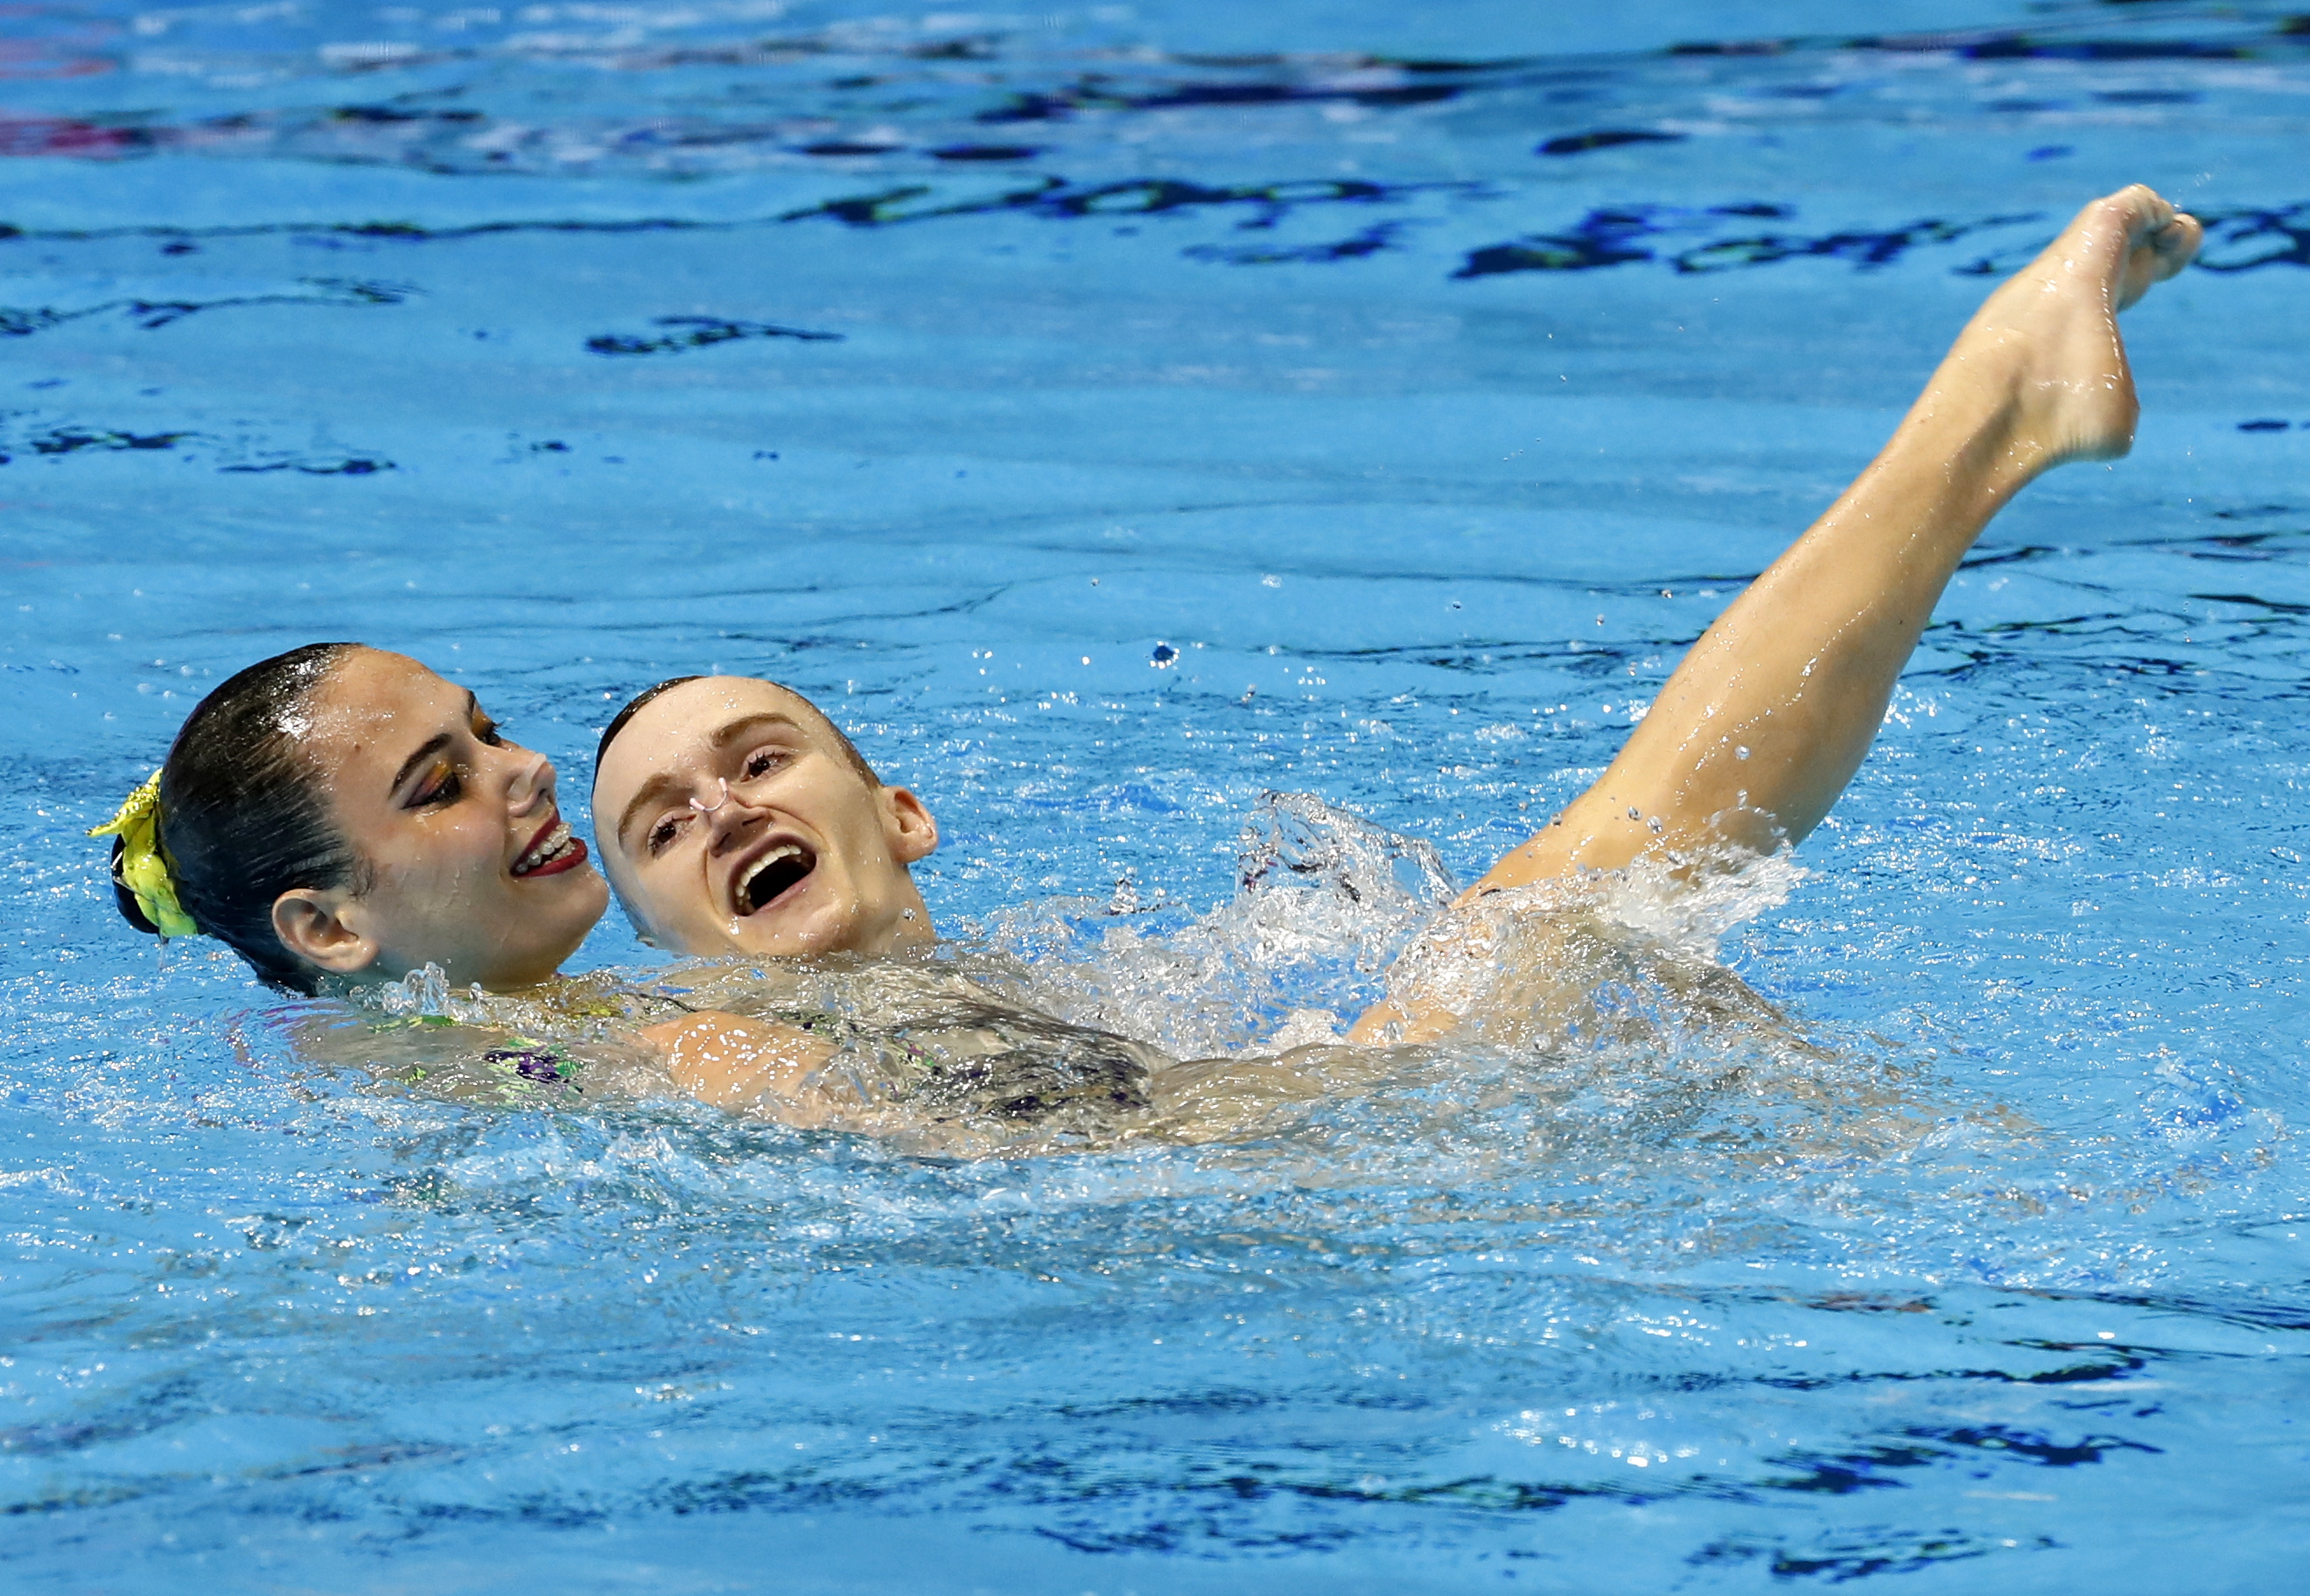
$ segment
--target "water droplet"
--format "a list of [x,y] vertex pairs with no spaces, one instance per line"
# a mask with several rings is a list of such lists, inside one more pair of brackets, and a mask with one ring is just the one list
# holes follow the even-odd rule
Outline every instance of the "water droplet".
[[1751,750],[1746,745],[1737,745],[1734,751],[1737,759],[1742,760],[1750,759]]
[[1168,643],[1158,642],[1151,653],[1151,664],[1156,668],[1168,668],[1175,663],[1178,656],[1178,651]]

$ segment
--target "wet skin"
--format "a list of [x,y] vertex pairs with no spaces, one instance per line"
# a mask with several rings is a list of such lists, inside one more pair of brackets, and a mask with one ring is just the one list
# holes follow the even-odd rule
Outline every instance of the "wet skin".
[[[1868,752],[1898,680],[1949,580],[1989,520],[2034,478],[2067,461],[2115,459],[2130,448],[2140,408],[2116,316],[2189,263],[2203,239],[2200,223],[2139,184],[2089,204],[2036,259],[1994,291],[1966,326],[1880,455],[1810,529],[1719,616],[1680,663],[1604,776],[1531,840],[1502,858],[1463,899],[1654,858],[1684,870],[1718,844],[1756,853],[1802,839],[1826,816]],[[1354,1041],[1418,1041],[1443,1034],[1462,1020],[1451,1000],[1412,993],[1375,1005],[1350,1033]]]
[[[1686,873],[1714,846],[1756,852],[1800,839],[1824,818],[1869,749],[1895,681],[1958,562],[1997,511],[2037,474],[2067,460],[2115,458],[2129,448],[2139,408],[2115,315],[2187,265],[2203,236],[2197,222],[2139,185],[2089,204],[2036,261],[1999,289],[1967,326],[1883,452],[1808,532],[1725,612],[1689,654],[1607,773],[1538,835],[1500,860],[1466,898],[1608,870],[1657,855]],[[685,951],[880,951],[928,923],[890,919],[914,895],[903,866],[935,845],[919,802],[858,778],[792,695],[770,685],[724,679],[673,689],[638,715],[597,775],[596,815],[622,817],[604,845],[612,879],[660,939]],[[824,1045],[758,1021],[701,1015],[658,1028],[678,1080],[707,1100],[790,1117]],[[767,848],[799,845],[799,803],[852,842],[855,869],[811,899],[801,884],[752,915],[743,882]],[[1416,1042],[1445,1035],[1467,1018],[1448,984],[1396,993],[1367,1011],[1348,1034],[1359,1044]],[[776,721],[787,750],[756,769],[750,753]],[[842,896],[854,878],[889,888],[872,900]],[[1478,938],[1459,950],[1471,959],[1491,956]]]
[[716,676],[682,684],[644,706],[611,745],[595,776],[594,807],[604,868],[642,933],[664,948],[688,954],[815,955],[840,951],[875,953],[934,939],[930,916],[908,868],[936,847],[936,823],[912,792],[870,782],[847,758],[822,716],[801,698],[767,681]]
[[469,693],[404,655],[361,648],[343,657],[301,709],[303,749],[318,765],[337,827],[369,868],[363,890],[298,889],[276,899],[273,922],[285,947],[334,975],[396,979],[430,961],[455,981],[501,991],[542,983],[579,944],[607,906],[608,887],[579,839],[559,831],[555,771],[550,760],[502,738]]

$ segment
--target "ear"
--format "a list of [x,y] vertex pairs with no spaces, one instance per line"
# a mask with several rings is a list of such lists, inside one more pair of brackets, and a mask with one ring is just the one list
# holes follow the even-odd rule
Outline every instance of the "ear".
[[351,976],[374,965],[380,951],[375,941],[354,929],[344,917],[345,896],[341,891],[299,889],[282,894],[273,906],[272,923],[277,938],[292,955],[328,973]]
[[903,865],[910,865],[934,853],[939,842],[937,823],[921,800],[908,788],[885,786],[880,792],[884,811],[886,834],[893,856]]

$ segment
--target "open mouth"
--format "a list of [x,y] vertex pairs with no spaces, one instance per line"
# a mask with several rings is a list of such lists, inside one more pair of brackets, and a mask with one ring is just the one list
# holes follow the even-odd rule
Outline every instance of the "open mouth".
[[817,861],[814,853],[799,844],[788,843],[777,845],[750,866],[736,884],[734,896],[739,915],[748,916],[769,906],[802,883],[814,871]]
[[567,825],[557,818],[542,830],[510,869],[516,879],[555,874],[583,863],[588,855],[584,842],[572,834]]

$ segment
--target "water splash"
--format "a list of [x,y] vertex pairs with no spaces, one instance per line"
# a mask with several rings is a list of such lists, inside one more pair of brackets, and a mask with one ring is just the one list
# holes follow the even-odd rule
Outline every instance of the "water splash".
[[1178,1058],[1207,1057],[1255,1047],[1278,1050],[1332,1037],[1333,1028],[1379,995],[1378,978],[1422,924],[1451,899],[1455,887],[1435,848],[1300,793],[1264,794],[1238,838],[1234,898],[1192,919],[1174,912],[1114,913],[1080,899],[1055,899],[1001,912],[972,929],[969,941],[991,956],[985,973],[1026,1002],[1079,1024],[1133,1037]]
[[356,989],[356,995],[394,1018],[447,1018],[480,1023],[486,997],[477,986],[462,999],[454,993],[442,967],[430,961],[396,982],[370,984]]

